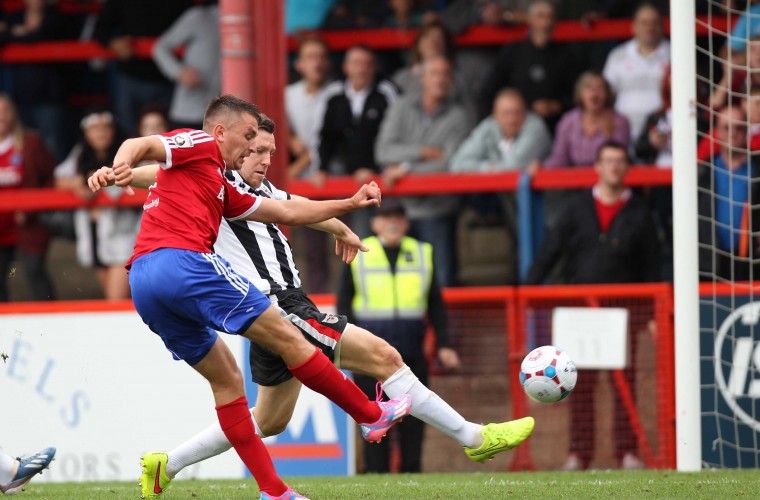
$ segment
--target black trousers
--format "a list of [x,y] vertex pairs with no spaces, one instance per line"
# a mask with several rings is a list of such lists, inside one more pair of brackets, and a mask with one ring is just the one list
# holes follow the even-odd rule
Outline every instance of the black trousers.
[[[366,473],[390,473],[390,456],[391,450],[390,446],[392,435],[396,435],[401,451],[401,464],[400,471],[406,473],[416,473],[421,472],[421,456],[424,433],[424,423],[415,417],[407,416],[403,421],[392,428],[390,433],[379,443],[372,443],[364,442],[363,451],[366,469]],[[428,371],[427,360],[423,357],[413,359],[405,359],[406,364],[425,386],[428,382]],[[374,399],[376,395],[376,379],[363,375],[355,374],[355,382],[365,393],[369,398]],[[383,393],[383,400],[388,400],[387,396]]]

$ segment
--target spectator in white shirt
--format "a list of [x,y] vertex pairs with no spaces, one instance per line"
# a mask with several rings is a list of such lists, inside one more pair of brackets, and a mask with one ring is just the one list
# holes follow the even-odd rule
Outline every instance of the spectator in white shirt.
[[607,58],[603,73],[617,95],[616,110],[629,120],[631,137],[634,141],[641,132],[647,117],[662,107],[661,89],[662,81],[670,63],[670,43],[664,38],[663,19],[661,13],[653,4],[645,3],[637,8],[632,23],[634,38],[613,50]]
[[317,153],[322,116],[324,109],[322,101],[330,72],[329,49],[325,41],[317,37],[307,37],[300,42],[294,67],[301,79],[287,86],[285,90],[285,106],[290,132],[288,148],[293,160],[288,167],[288,177],[292,179],[308,177],[317,170],[319,157]]

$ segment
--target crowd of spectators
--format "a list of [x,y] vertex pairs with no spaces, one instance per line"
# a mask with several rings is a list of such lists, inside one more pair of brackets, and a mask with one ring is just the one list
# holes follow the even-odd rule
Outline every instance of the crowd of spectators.
[[[404,177],[433,172],[526,172],[594,165],[600,146],[612,140],[626,148],[632,162],[668,168],[671,162],[670,47],[665,35],[666,0],[639,2],[604,0],[565,2],[557,0],[287,0],[286,32],[301,40],[291,59],[292,82],[285,90],[285,106],[290,133],[287,139],[288,178],[309,180],[319,187],[329,175],[351,175],[358,183],[380,174],[388,187]],[[23,9],[7,13],[0,24],[0,42],[21,43],[68,38],[97,41],[117,54],[114,63],[22,64],[2,67],[0,87],[16,121],[39,131],[58,167],[46,167],[34,186],[59,186],[87,197],[82,181],[90,170],[106,162],[121,138],[178,127],[199,127],[207,100],[220,92],[219,8],[214,0],[80,0],[78,4],[99,6],[86,16],[62,12],[55,1],[25,0]],[[513,200],[501,195],[405,197],[412,235],[434,243],[437,275],[442,286],[458,285],[457,236],[463,210],[474,210],[479,224],[492,218],[515,239]],[[76,236],[80,264],[95,267],[106,298],[127,297],[128,286],[106,276],[125,261],[140,214],[126,209],[82,210],[72,215],[70,233]],[[738,89],[748,91],[740,106],[733,106],[730,116],[750,122],[752,148],[760,144],[760,87],[754,84],[760,65],[760,50],[745,50],[734,37],[723,51],[729,63],[710,100],[716,109],[728,105]],[[377,51],[358,45],[338,54],[309,29],[416,29],[414,44],[405,51]],[[629,17],[633,37],[622,42],[557,42],[554,36],[558,20],[577,20],[587,26],[602,18]],[[306,229],[296,232],[297,239],[311,248],[304,266],[306,289],[318,292],[331,291],[324,234]],[[456,47],[451,37],[475,25],[527,27],[526,38],[497,47]],[[662,243],[669,247],[669,210],[658,194],[641,193],[653,209]],[[716,127],[702,139],[700,159],[721,155],[722,138],[736,130]],[[27,262],[18,219],[18,231],[4,234],[2,263],[6,269],[16,247],[18,260]],[[150,59],[136,56],[133,41],[144,36],[157,39]],[[349,222],[359,236],[368,236],[371,211],[355,214]],[[753,41],[759,28],[748,19],[735,26]],[[514,274],[491,277],[491,284],[518,282]],[[730,238],[717,234],[718,244],[730,244]],[[53,298],[53,291],[35,294],[35,298]],[[20,182],[4,182],[3,187],[18,187]],[[23,175],[24,185],[31,185],[32,176]],[[58,235],[56,227],[40,225]]]

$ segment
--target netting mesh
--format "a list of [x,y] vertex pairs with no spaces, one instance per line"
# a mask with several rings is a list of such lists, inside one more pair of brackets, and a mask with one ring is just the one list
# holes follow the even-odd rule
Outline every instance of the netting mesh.
[[[672,359],[672,340],[670,300],[671,292],[666,285],[652,293],[641,293],[637,285],[625,285],[631,295],[606,296],[602,286],[596,294],[588,295],[587,291],[571,294],[587,298],[577,299],[554,298],[556,287],[543,287],[530,298],[521,299],[519,290],[513,299],[468,301],[447,300],[453,345],[462,358],[463,371],[455,374],[436,374],[430,378],[430,386],[469,420],[483,422],[515,418],[517,403],[522,403],[525,413],[534,416],[538,430],[532,437],[528,448],[521,447],[501,460],[483,464],[487,470],[533,467],[540,470],[552,470],[564,467],[571,452],[579,455],[590,468],[618,468],[627,453],[640,458],[648,467],[673,467],[672,439],[673,409],[672,364],[662,361]],[[575,392],[567,400],[551,405],[527,403],[518,381],[519,363],[531,347],[551,343],[551,316],[553,308],[562,306],[601,307],[622,307],[629,310],[630,363],[618,381],[613,371],[595,372],[581,371]],[[424,448],[425,470],[447,471],[470,470],[471,465],[453,441],[428,428]],[[631,390],[632,398],[628,406],[621,398],[621,383]]]
[[[525,321],[528,348],[551,343],[551,312],[556,307],[620,307],[629,311],[627,368],[621,371],[603,370],[578,370],[578,385],[567,400],[552,406],[533,404],[530,411],[543,418],[562,424],[543,431],[550,443],[558,443],[553,449],[553,457],[534,456],[537,466],[553,468],[576,465],[567,463],[565,457],[572,454],[580,461],[580,468],[613,468],[636,465],[652,467],[666,466],[668,435],[659,432],[660,424],[666,417],[670,407],[658,403],[658,394],[668,390],[668,377],[658,377],[658,349],[662,342],[657,342],[658,326],[667,324],[667,317],[655,308],[655,298],[620,298],[589,297],[577,299],[532,299],[526,304]],[[626,391],[631,395],[630,400],[625,397]],[[534,441],[533,451],[539,449]],[[632,463],[634,457],[642,462]]]
[[697,39],[698,131],[700,143],[698,154],[699,256],[700,279],[702,283],[700,298],[701,411],[702,419],[702,458],[705,467],[760,467],[760,334],[757,327],[760,305],[754,303],[756,291],[754,281],[760,271],[760,181],[756,153],[760,147],[760,3],[754,0],[745,2],[708,0],[697,0],[697,11],[705,14],[697,19],[697,27],[707,34]]

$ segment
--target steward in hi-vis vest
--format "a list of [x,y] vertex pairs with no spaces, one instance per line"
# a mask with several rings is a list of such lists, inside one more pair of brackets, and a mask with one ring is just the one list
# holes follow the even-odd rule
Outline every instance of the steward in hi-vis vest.
[[[368,251],[359,253],[350,266],[346,266],[339,286],[337,308],[338,314],[347,316],[349,322],[370,331],[396,348],[413,374],[424,385],[428,379],[428,362],[423,347],[428,324],[432,325],[437,339],[437,358],[445,369],[457,369],[461,365],[456,351],[448,347],[448,329],[446,312],[434,270],[432,245],[407,236],[409,225],[403,206],[397,198],[391,198],[382,202],[371,221],[374,236],[361,240]],[[408,419],[397,427],[401,444],[401,472],[420,472],[423,435],[422,420]],[[366,472],[389,473],[390,456],[387,442],[363,447]],[[354,381],[370,397],[375,397],[377,380],[355,372]]]
[[399,349],[403,357],[415,357],[422,354],[422,345],[427,326],[426,322],[428,301],[433,274],[432,245],[407,236],[402,239],[395,262],[391,263],[385,249],[376,235],[362,240],[369,251],[358,255],[351,265],[355,293],[352,302],[352,311],[358,325],[370,330]]

